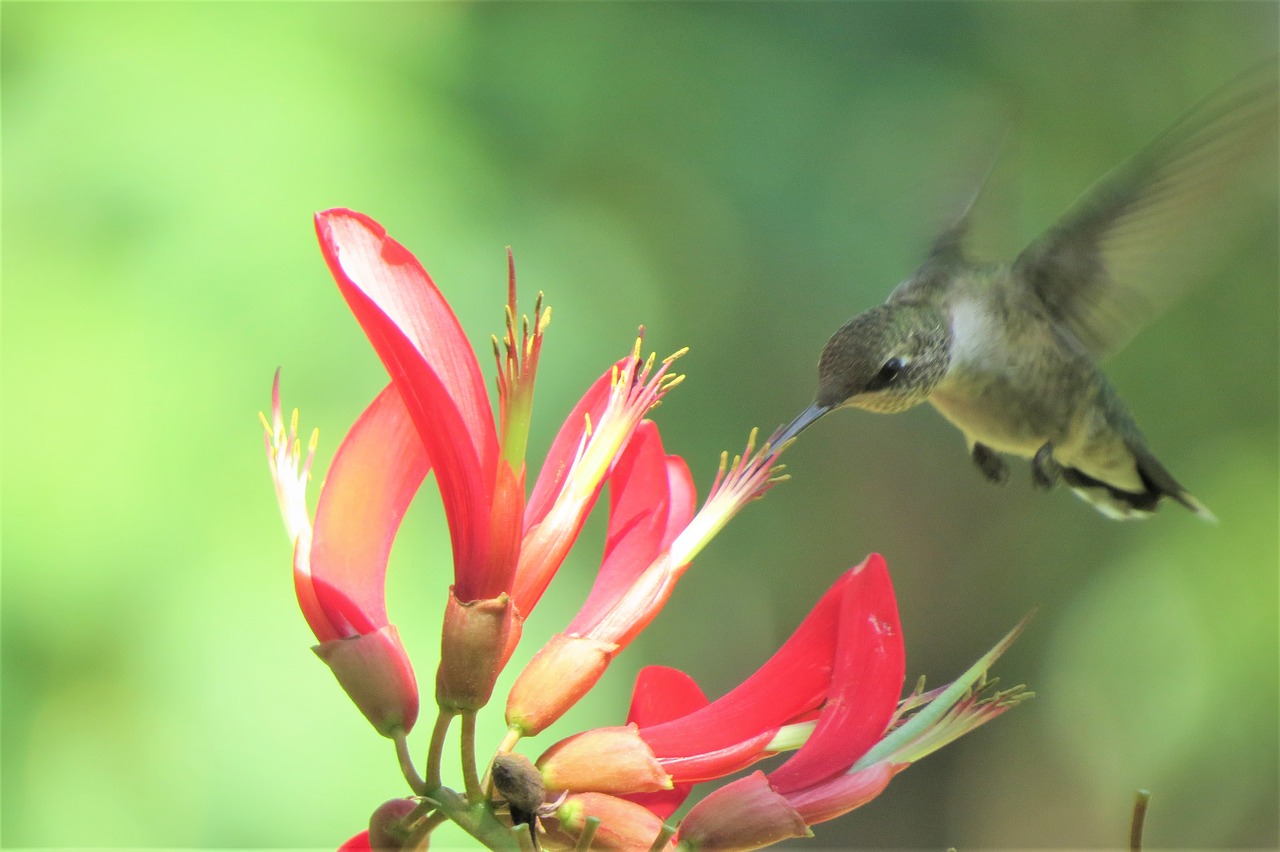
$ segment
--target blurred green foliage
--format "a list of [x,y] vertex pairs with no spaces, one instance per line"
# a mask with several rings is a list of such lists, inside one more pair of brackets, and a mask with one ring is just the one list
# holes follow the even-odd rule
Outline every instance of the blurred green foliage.
[[[5,4],[3,8],[3,845],[8,846],[333,846],[359,829],[377,803],[403,791],[390,747],[373,734],[308,650],[256,424],[276,365],[283,365],[285,401],[321,430],[320,471],[348,425],[386,379],[328,278],[311,235],[311,211],[340,204],[370,213],[423,258],[487,360],[487,334],[500,329],[506,245],[513,245],[526,298],[543,289],[556,310],[545,348],[532,446],[535,459],[585,385],[627,348],[638,323],[661,354],[689,344],[688,381],[657,412],[670,451],[684,454],[705,490],[721,449],[738,449],[753,424],[769,430],[808,402],[817,351],[840,321],[878,301],[908,271],[1002,130],[1011,126],[1013,177],[990,227],[1010,252],[1044,228],[1086,186],[1215,87],[1276,51],[1275,3],[430,4]],[[1065,493],[1035,494],[1019,474],[1002,490],[981,482],[954,430],[925,408],[898,417],[838,414],[808,432],[786,459],[794,479],[748,509],[700,558],[663,614],[576,711],[542,739],[622,719],[633,673],[646,662],[682,666],[717,696],[766,658],[838,573],[873,549],[887,554],[898,591],[911,671],[938,683],[958,673],[1034,605],[1040,614],[997,672],[1038,691],[1037,699],[902,775],[881,798],[795,847],[1080,847],[1122,844],[1134,789],[1155,792],[1146,834],[1150,847],[1277,846],[1277,776],[1277,230],[1273,175],[1244,240],[1206,270],[1206,283],[1108,365],[1162,459],[1222,520],[1209,527],[1172,505],[1146,524],[1112,524]],[[450,564],[438,499],[425,488],[392,555],[391,612],[429,685]],[[597,519],[526,631],[525,657],[571,616],[595,569],[601,532]],[[490,745],[501,735],[500,704],[480,719]]]

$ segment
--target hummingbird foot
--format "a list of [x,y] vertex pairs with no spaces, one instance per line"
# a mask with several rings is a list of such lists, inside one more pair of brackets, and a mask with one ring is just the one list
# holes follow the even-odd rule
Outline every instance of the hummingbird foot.
[[1055,486],[1062,477],[1063,468],[1053,457],[1053,447],[1051,443],[1045,443],[1036,453],[1032,460],[1032,481],[1034,486],[1047,491]]
[[971,456],[974,463],[988,481],[994,484],[1003,484],[1007,481],[1009,474],[1008,465],[996,452],[986,445],[975,442],[971,448]]

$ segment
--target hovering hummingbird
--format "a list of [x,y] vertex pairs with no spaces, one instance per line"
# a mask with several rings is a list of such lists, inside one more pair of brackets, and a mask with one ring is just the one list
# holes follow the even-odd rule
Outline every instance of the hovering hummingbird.
[[969,258],[964,245],[973,203],[935,240],[923,265],[891,292],[887,302],[852,318],[836,331],[820,354],[816,400],[771,440],[776,445],[787,441],[828,412],[845,406],[893,414],[927,401],[963,433],[974,464],[993,484],[1006,482],[1009,468],[1001,452],[1031,459],[1033,485],[1048,490],[1060,480],[1112,519],[1148,517],[1166,495],[1206,519],[1213,518],[1152,453],[1128,409],[1098,367],[1097,360],[1123,346],[1141,325],[1177,296],[1177,277],[1188,269],[1177,257],[1180,250],[1204,253],[1187,226],[1200,223],[1245,160],[1275,131],[1277,104],[1277,69],[1270,64],[1243,75],[1194,109],[1143,150],[1100,180],[1054,225],[1009,262],[985,265]]

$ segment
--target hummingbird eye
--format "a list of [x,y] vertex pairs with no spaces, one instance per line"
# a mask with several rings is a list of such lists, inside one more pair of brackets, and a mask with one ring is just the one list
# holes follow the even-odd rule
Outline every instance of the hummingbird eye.
[[872,378],[866,387],[866,391],[876,391],[886,387],[895,381],[905,365],[902,359],[895,357],[889,359]]

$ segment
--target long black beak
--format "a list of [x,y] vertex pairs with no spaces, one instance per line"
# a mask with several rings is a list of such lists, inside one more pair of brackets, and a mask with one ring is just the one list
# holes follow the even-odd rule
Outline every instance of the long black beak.
[[801,432],[828,412],[832,410],[831,406],[821,405],[815,402],[802,411],[789,425],[774,434],[769,440],[771,446],[778,447],[794,438]]

